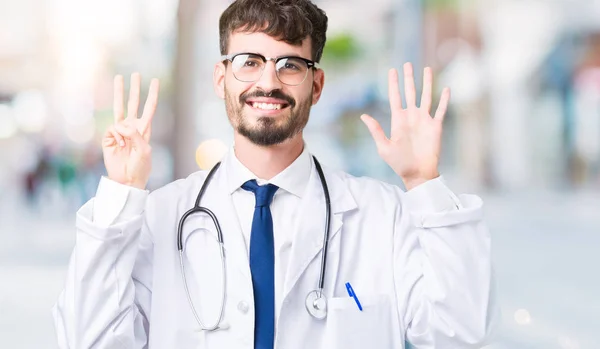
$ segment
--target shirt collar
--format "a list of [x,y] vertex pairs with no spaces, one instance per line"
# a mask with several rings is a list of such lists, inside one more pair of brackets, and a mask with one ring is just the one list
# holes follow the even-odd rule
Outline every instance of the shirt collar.
[[300,198],[301,198],[307,186],[312,168],[312,163],[309,151],[305,145],[302,152],[288,167],[268,181],[259,178],[240,162],[235,155],[234,148],[230,148],[224,160],[224,162],[227,167],[227,179],[228,191],[231,195],[242,186],[246,181],[254,179],[261,185],[268,183],[273,184],[286,191]]

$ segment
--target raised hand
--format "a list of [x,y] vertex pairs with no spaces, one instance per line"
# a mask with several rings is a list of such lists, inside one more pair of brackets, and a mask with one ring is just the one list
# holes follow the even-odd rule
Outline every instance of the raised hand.
[[114,124],[110,126],[103,137],[102,144],[105,165],[110,179],[122,184],[131,186],[141,189],[145,189],[151,170],[151,148],[149,144],[151,133],[151,123],[157,106],[159,87],[158,79],[152,79],[142,116],[138,118],[141,79],[140,74],[134,73],[131,77],[130,94],[127,109],[127,118],[124,118],[123,96],[124,92],[124,78],[118,74],[114,80]]
[[403,110],[402,105],[397,71],[393,68],[389,73],[389,96],[391,111],[391,134],[390,139],[386,136],[379,123],[369,115],[363,114],[361,118],[368,128],[376,143],[379,155],[402,179],[408,191],[420,184],[439,176],[438,169],[441,143],[442,125],[450,97],[450,88],[444,88],[439,104],[434,117],[430,115],[432,100],[432,73],[431,68],[424,68],[424,79],[420,107],[416,107],[416,94],[412,64],[406,63],[404,67],[405,98],[407,107]]

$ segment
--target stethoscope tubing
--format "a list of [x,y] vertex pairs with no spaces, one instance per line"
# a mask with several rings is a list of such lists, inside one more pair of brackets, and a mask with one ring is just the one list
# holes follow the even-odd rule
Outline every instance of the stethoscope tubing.
[[211,170],[207,176],[196,199],[194,207],[186,212],[181,218],[179,222],[178,228],[177,239],[177,247],[179,252],[183,251],[183,241],[182,237],[183,227],[186,219],[191,215],[197,212],[204,212],[208,214],[215,224],[217,231],[218,236],[217,237],[220,244],[223,244],[223,238],[221,229],[218,220],[216,216],[212,211],[207,208],[200,206],[200,202],[206,190],[208,184],[211,180],[221,163],[219,161]]
[[[226,273],[224,245],[222,231],[217,217],[210,209],[200,206],[201,200],[211,180],[221,163],[219,161],[211,170],[208,174],[203,184],[197,197],[193,208],[184,213],[179,222],[177,236],[177,247],[179,252],[180,266],[186,295],[194,316],[196,320],[203,330],[211,331],[218,330],[224,314],[225,305],[226,283]],[[217,239],[219,244],[222,269],[222,283],[223,289],[221,301],[221,308],[219,317],[216,323],[212,326],[205,326],[201,320],[193,304],[186,279],[183,254],[184,250],[182,234],[185,221],[190,215],[201,212],[205,213],[212,219],[217,231]],[[324,193],[326,209],[325,230],[323,241],[323,250],[321,256],[320,272],[317,289],[313,291],[309,292],[309,296],[313,292],[317,292],[317,299],[324,298],[323,292],[330,230],[331,202],[328,188],[322,168],[316,157],[312,156],[314,161]],[[318,318],[310,309],[307,309],[311,316]],[[313,305],[316,311],[316,305]]]
[[329,192],[327,184],[320,164],[315,157],[313,157],[316,169],[319,175],[325,198],[326,211],[325,226],[325,231],[323,245],[323,252],[321,256],[321,267],[319,279],[318,284],[318,289],[321,294],[324,287],[324,280],[326,269],[326,263],[330,230],[330,215],[331,217],[330,209],[331,205]]

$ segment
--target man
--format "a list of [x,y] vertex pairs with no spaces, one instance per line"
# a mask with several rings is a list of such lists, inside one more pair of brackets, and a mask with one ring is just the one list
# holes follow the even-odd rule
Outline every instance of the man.
[[[436,112],[431,117],[432,71],[425,68],[421,105],[417,108],[412,66],[406,63],[404,73],[407,108],[402,109],[396,70],[389,71],[389,92],[392,115],[392,136],[387,139],[378,123],[368,115],[361,116],[375,140],[380,155],[402,179],[408,191],[367,178],[358,178],[324,167],[322,186],[318,164],[310,155],[302,136],[312,106],[318,102],[324,85],[324,72],[316,66],[324,49],[327,16],[308,0],[239,0],[232,3],[219,19],[222,59],[214,68],[214,88],[223,100],[234,132],[234,145],[209,180],[203,170],[147,195],[145,188],[150,172],[150,146],[151,122],[157,101],[158,82],[153,80],[142,116],[138,118],[140,75],[132,75],[127,119],[123,117],[123,78],[115,78],[115,123],[107,132],[102,142],[108,178],[102,178],[95,198],[82,207],[77,216],[77,236],[66,285],[53,312],[60,348],[403,348],[407,341],[417,348],[478,348],[488,339],[496,307],[493,302],[489,235],[482,221],[481,200],[474,196],[455,196],[439,179],[438,164],[443,119],[450,94],[445,88]],[[219,222],[220,234],[208,213],[196,212],[180,222],[205,184],[205,192],[198,205],[209,208]]]

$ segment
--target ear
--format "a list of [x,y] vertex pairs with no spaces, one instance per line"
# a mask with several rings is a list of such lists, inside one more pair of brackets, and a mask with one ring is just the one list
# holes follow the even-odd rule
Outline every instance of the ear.
[[319,101],[324,85],[325,78],[324,77],[324,71],[321,69],[313,69],[313,79],[312,100],[312,104],[314,105]]
[[225,84],[226,68],[224,62],[220,62],[215,65],[213,76],[213,83],[215,92],[219,98],[224,99],[225,97]]

